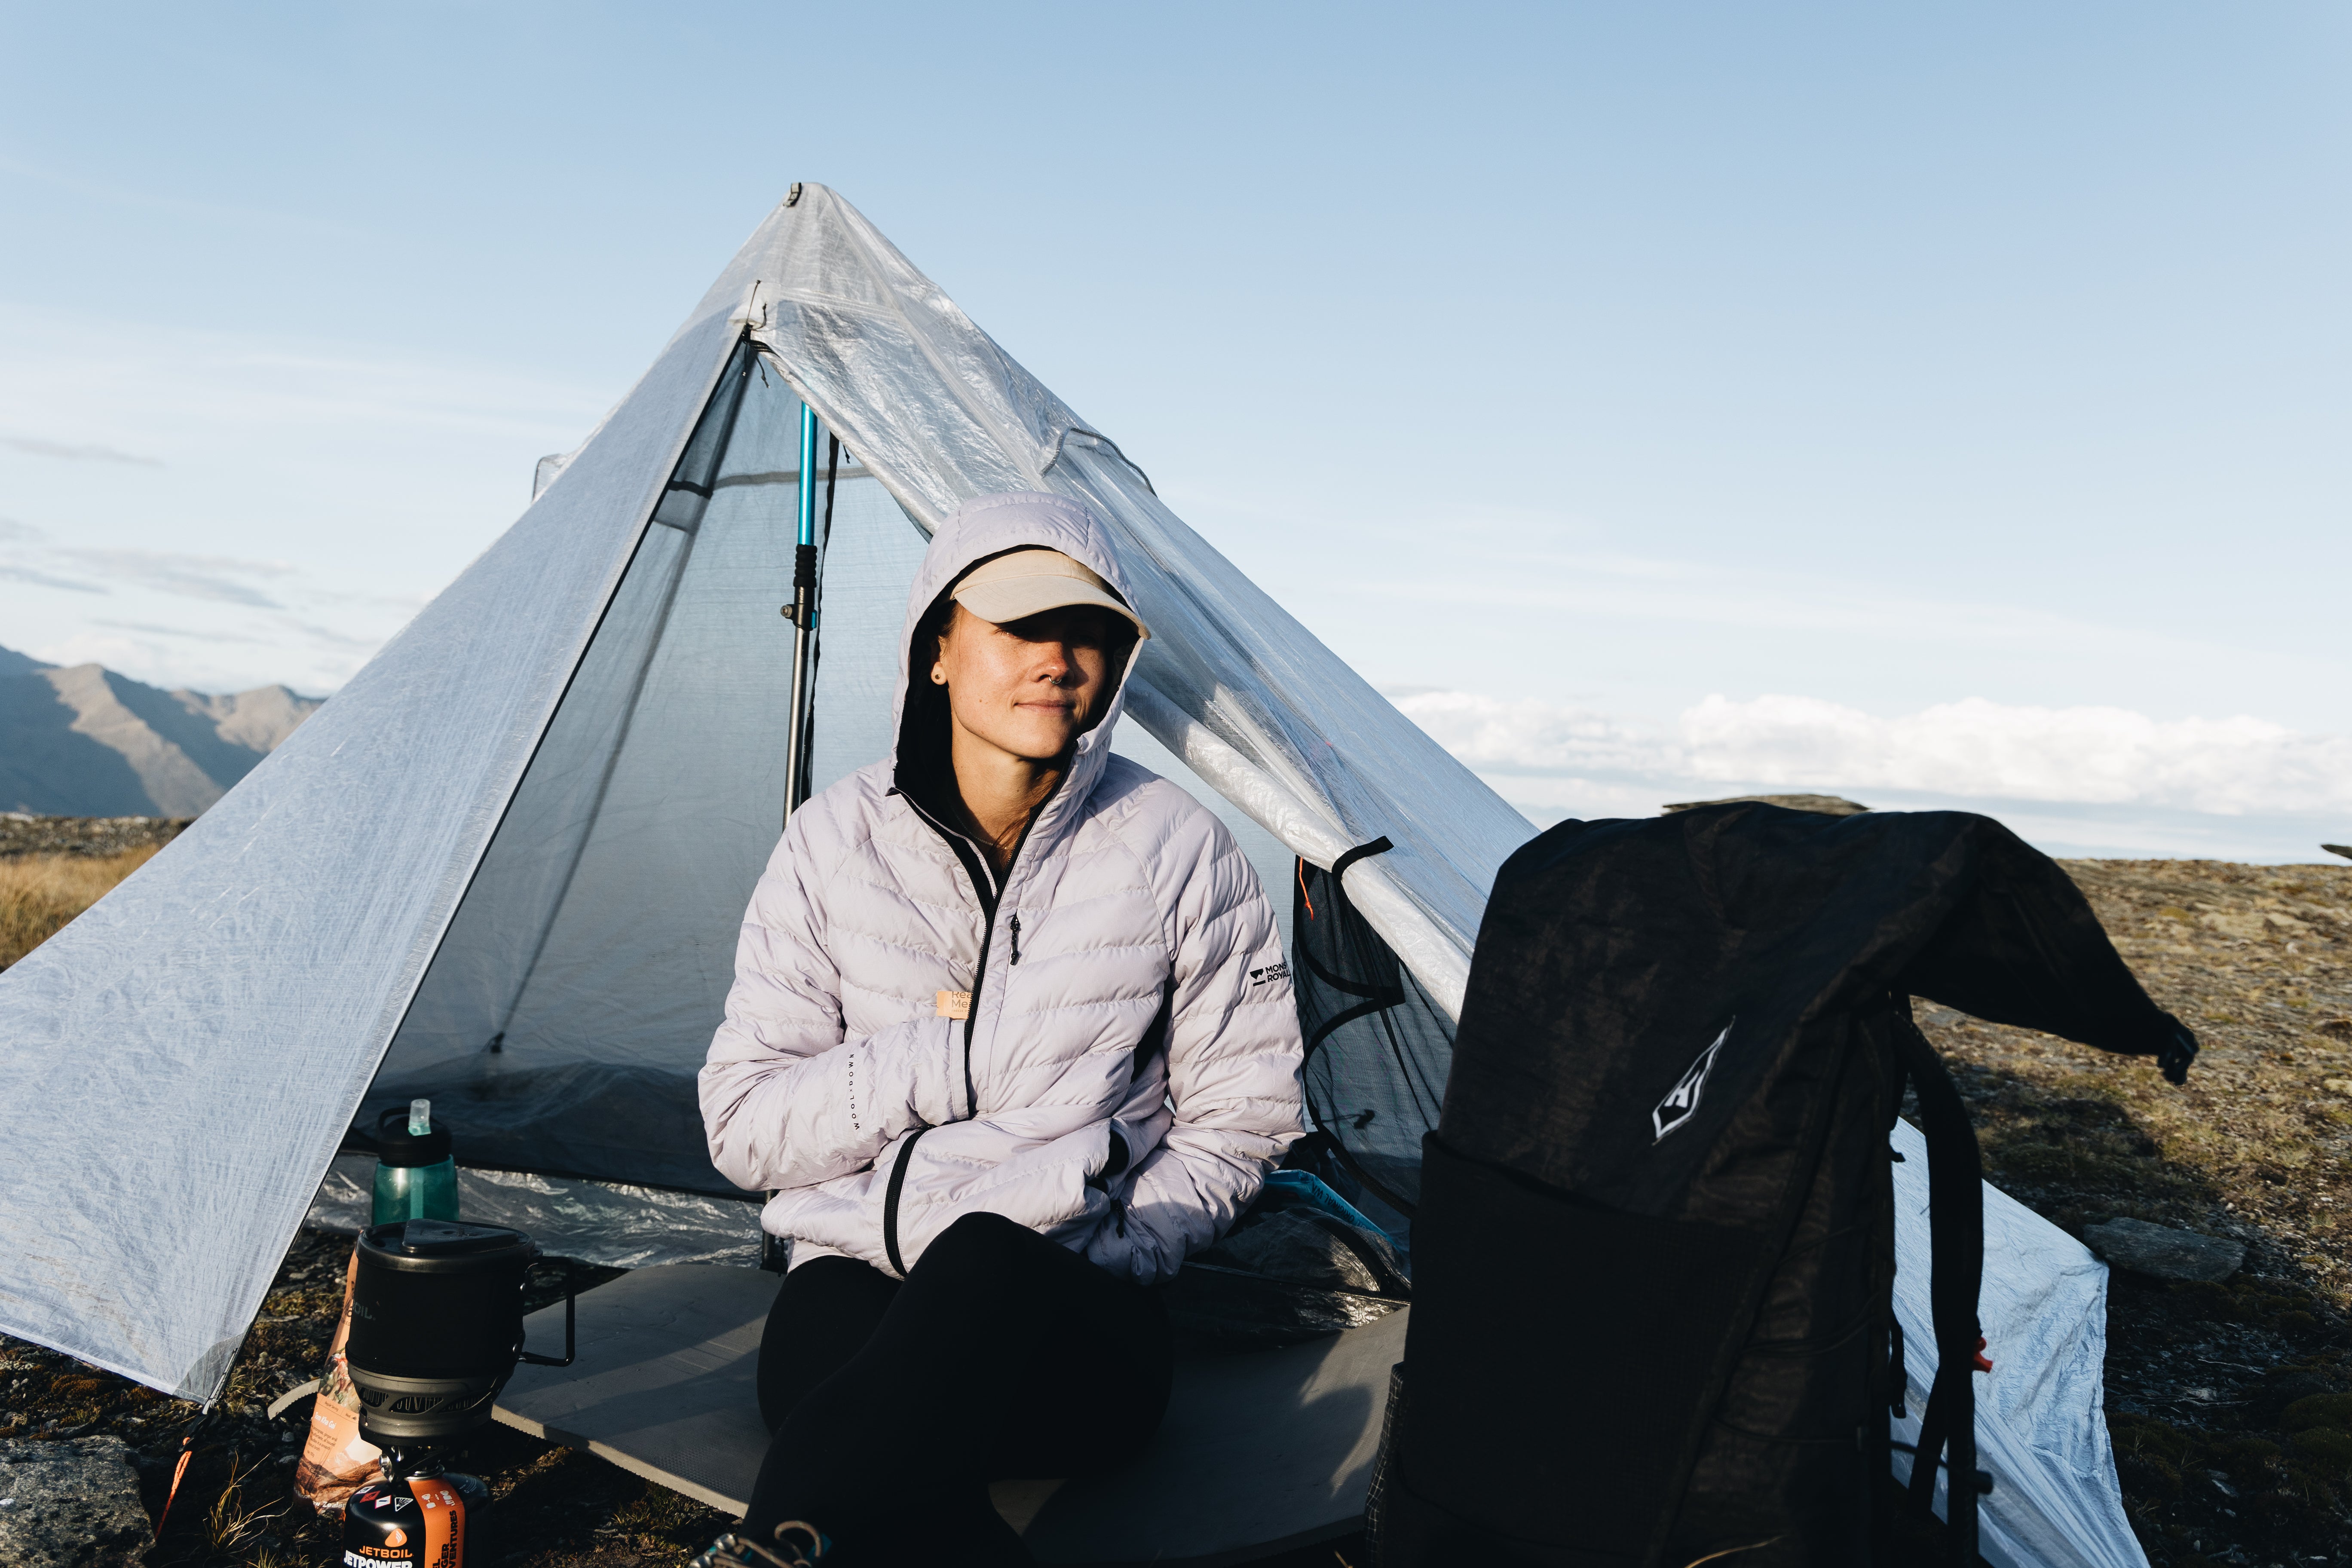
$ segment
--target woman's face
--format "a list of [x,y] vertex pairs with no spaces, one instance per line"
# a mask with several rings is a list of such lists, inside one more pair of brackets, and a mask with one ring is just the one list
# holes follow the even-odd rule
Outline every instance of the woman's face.
[[1059,757],[1094,723],[1106,702],[1124,643],[1109,613],[1095,606],[1070,606],[1001,625],[982,620],[957,603],[947,631],[941,635],[931,678],[947,685],[954,726],[1011,756],[1040,763]]

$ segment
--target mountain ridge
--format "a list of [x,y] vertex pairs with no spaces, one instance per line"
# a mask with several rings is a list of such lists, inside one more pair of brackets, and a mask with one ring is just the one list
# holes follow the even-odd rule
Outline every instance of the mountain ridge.
[[59,668],[0,647],[0,810],[63,816],[192,817],[209,808],[323,702],[277,684],[226,695],[152,687],[93,663]]

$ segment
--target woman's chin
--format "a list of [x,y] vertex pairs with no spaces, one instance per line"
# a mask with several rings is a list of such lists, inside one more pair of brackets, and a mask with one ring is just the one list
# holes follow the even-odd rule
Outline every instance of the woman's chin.
[[1020,726],[999,739],[998,742],[1006,752],[1039,765],[1050,763],[1065,754],[1079,731],[1076,725],[1064,722],[1044,723]]

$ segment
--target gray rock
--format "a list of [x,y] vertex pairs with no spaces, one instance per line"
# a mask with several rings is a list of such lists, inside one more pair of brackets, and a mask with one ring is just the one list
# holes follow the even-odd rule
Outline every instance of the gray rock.
[[2241,1242],[2184,1231],[2130,1218],[2118,1218],[2084,1230],[2084,1243],[2111,1264],[2165,1280],[2219,1282],[2237,1271],[2243,1264],[2246,1247]]
[[1666,804],[1662,810],[1669,814],[1706,806],[1752,802],[1775,805],[1790,809],[1839,816],[1864,814],[1870,810],[1867,806],[1837,796],[1812,794],[1742,795],[1715,800]]
[[2352,846],[2331,844],[2321,844],[2323,850],[2332,853],[2352,860]]
[[68,1442],[0,1442],[0,1568],[115,1568],[142,1562],[152,1542],[152,1525],[141,1498],[139,1479],[124,1441],[116,1436],[97,1436]]

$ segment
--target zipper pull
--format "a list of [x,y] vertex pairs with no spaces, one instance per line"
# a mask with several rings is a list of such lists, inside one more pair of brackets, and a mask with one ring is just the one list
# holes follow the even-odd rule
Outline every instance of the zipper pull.
[[1010,963],[1017,965],[1020,959],[1019,939],[1020,933],[1020,922],[1017,910],[1010,916],[1009,930],[1012,941]]

